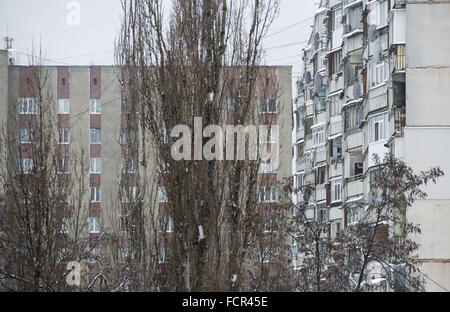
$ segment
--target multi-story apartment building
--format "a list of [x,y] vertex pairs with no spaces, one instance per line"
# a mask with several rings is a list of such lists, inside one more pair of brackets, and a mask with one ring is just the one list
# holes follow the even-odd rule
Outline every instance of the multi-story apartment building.
[[[61,175],[69,174],[73,168],[69,164],[69,153],[78,153],[83,149],[87,152],[88,170],[83,178],[87,195],[84,203],[87,226],[84,230],[84,235],[92,244],[92,253],[97,256],[107,251],[107,246],[104,250],[97,247],[96,243],[104,233],[119,233],[126,240],[128,230],[126,209],[136,196],[138,180],[149,188],[146,193],[149,201],[154,200],[156,213],[144,212],[162,219],[169,217],[164,214],[167,199],[164,189],[158,177],[159,167],[156,163],[155,151],[142,140],[142,130],[139,124],[139,113],[135,112],[137,117],[131,116],[127,106],[130,90],[126,82],[129,75],[126,70],[116,66],[41,66],[48,76],[46,89],[51,91],[51,101],[56,106],[52,116],[57,124],[61,156]],[[269,67],[264,71],[270,73],[268,77],[261,77],[260,81],[269,82],[270,90],[264,90],[264,84],[259,85],[260,106],[254,109],[261,123],[270,119],[272,125],[278,124],[281,141],[279,145],[280,157],[280,165],[278,169],[268,171],[261,165],[260,174],[265,184],[261,186],[262,194],[261,201],[268,205],[278,199],[277,192],[278,183],[291,175],[291,110],[292,102],[291,79],[291,67]],[[36,114],[36,109],[27,109],[34,106],[36,95],[30,85],[34,80],[31,67],[14,65],[8,50],[0,50],[0,125],[13,130],[12,122],[17,119],[21,131]],[[86,264],[91,280],[103,269],[94,258]],[[164,246],[160,246],[159,263],[165,263]],[[165,232],[177,231],[169,221]],[[125,242],[122,249],[123,256],[127,256],[127,245]],[[137,137],[128,131],[133,126]],[[31,155],[22,154],[23,159],[31,158]],[[167,136],[170,132],[166,130],[161,132]],[[231,91],[229,102],[233,99]],[[135,174],[138,167],[140,175]],[[137,142],[142,145],[137,148]]]
[[[315,16],[314,23],[308,46],[302,50],[303,76],[297,83],[297,92],[294,108],[295,135],[293,171],[297,188],[306,183],[316,184],[316,190],[307,212],[308,217],[329,223],[331,239],[341,229],[359,218],[358,213],[346,214],[342,208],[343,204],[370,199],[370,183],[371,171],[375,169],[373,154],[377,154],[382,159],[385,153],[390,153],[405,160],[415,171],[425,170],[433,166],[441,166],[445,173],[449,170],[448,145],[448,128],[450,120],[446,103],[449,81],[449,64],[448,47],[450,2],[390,0],[322,0]],[[437,185],[425,189],[429,194],[428,199],[418,201],[406,216],[409,221],[421,225],[422,234],[416,238],[421,245],[418,256],[422,271],[427,277],[427,290],[442,290],[441,286],[449,288],[450,278],[448,272],[450,249],[447,242],[450,238],[448,205],[450,199],[449,178],[441,178]]]

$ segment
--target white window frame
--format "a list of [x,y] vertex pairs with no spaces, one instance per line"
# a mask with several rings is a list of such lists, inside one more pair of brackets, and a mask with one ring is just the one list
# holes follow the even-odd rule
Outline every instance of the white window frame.
[[124,173],[135,173],[134,160],[133,158],[123,157],[121,159],[121,172]]
[[19,170],[24,172],[26,174],[31,173],[31,172],[34,168],[34,160],[32,159],[25,158],[21,158],[19,161]]
[[37,114],[38,107],[37,106],[37,98],[20,98],[19,100],[18,111],[19,115],[33,115]]
[[[369,143],[374,143],[386,140],[388,136],[388,113],[386,112],[384,113],[378,114],[374,116],[368,117],[370,118],[369,123],[369,136],[370,140]],[[377,138],[375,137],[378,136]]]
[[101,108],[102,104],[101,103],[101,99],[90,99],[90,114],[101,114]]
[[159,216],[158,219],[158,232],[163,233],[172,233],[173,231],[173,220],[171,217],[163,216]]
[[34,141],[34,129],[29,129],[25,128],[19,130],[19,142],[22,144],[26,144],[33,143]]
[[58,99],[58,114],[62,115],[65,114],[70,114],[70,100],[68,99]]
[[90,161],[90,173],[93,174],[97,174],[101,173],[101,158],[91,158]]
[[259,200],[261,202],[270,203],[277,202],[278,198],[277,187],[260,187],[260,191]]
[[121,201],[124,203],[129,203],[130,201],[129,195],[131,195],[131,200],[134,201],[136,200],[137,196],[137,190],[136,186],[123,186],[122,188]]
[[164,247],[160,247],[159,249],[158,258],[158,263],[161,264],[166,263],[166,258],[165,249]]
[[342,201],[342,184],[341,180],[334,180],[336,181],[331,181],[331,202],[333,203]]
[[388,60],[384,60],[378,64],[376,64],[375,60],[371,60],[371,85],[370,83],[371,89],[372,89],[382,85],[386,83],[386,82],[389,78],[389,64]]
[[342,28],[342,22],[341,24],[343,13],[342,7],[339,7],[332,11],[332,32],[333,32]]
[[99,187],[91,187],[90,189],[91,195],[91,199],[90,199],[92,203],[96,203],[101,202],[101,188]]
[[330,97],[329,107],[330,105],[330,117],[339,116],[341,115],[341,107],[340,100],[338,95]]
[[[258,109],[260,114],[275,114],[278,112],[277,103],[276,99],[275,99],[263,98],[265,99],[260,99],[259,102]],[[271,110],[270,103],[274,103],[275,105],[275,110]]]
[[58,158],[57,161],[57,170],[58,174],[69,173],[70,173],[70,159],[68,158]]
[[162,186],[158,187],[158,199],[159,203],[164,203],[168,202],[167,194],[166,192],[166,188]]
[[90,131],[90,144],[101,144],[101,128],[91,128]]
[[324,126],[320,126],[312,129],[312,133],[313,143],[314,146],[319,146],[324,144],[325,142],[325,128]]
[[65,217],[62,218],[61,227],[61,231],[59,232],[64,233],[68,233],[69,221],[69,219]]
[[127,131],[126,129],[122,129],[120,133],[120,144],[127,144]]
[[58,129],[58,144],[70,144],[70,130],[67,128],[62,128]]
[[89,233],[96,234],[100,233],[100,221],[98,217],[89,217]]

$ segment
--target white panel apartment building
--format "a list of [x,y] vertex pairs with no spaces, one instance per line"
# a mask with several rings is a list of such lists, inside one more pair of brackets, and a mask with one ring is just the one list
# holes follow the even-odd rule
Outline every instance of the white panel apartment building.
[[374,168],[373,153],[383,158],[384,153],[391,153],[403,159],[417,172],[439,165],[446,175],[439,182],[424,189],[430,196],[425,200],[418,201],[406,214],[409,221],[420,225],[422,233],[417,239],[421,246],[418,253],[421,270],[427,277],[427,291],[441,291],[450,288],[450,152],[450,43],[450,1],[394,0],[322,0],[315,16],[313,28],[308,45],[302,52],[304,74],[299,81],[294,108],[294,153],[293,170],[296,187],[307,182],[315,182],[316,192],[310,206],[309,217],[329,223],[331,237],[356,219],[357,215],[345,215],[342,204],[367,199],[370,188],[370,173]]

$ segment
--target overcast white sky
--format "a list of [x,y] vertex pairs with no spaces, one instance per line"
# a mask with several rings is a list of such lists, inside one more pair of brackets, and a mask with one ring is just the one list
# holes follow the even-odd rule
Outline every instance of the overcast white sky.
[[[41,45],[50,64],[91,65],[91,64],[104,65],[113,63],[113,43],[119,30],[121,10],[120,0],[78,0],[81,11],[80,25],[68,25],[67,18],[70,11],[66,8],[70,0],[0,0],[0,36],[2,40],[0,48],[5,48],[4,37],[8,34],[14,38],[13,48],[24,53],[30,53],[33,45],[37,46]],[[281,8],[279,16],[273,24],[266,39],[263,45],[268,49],[266,53],[268,65],[293,65],[293,81],[300,72],[301,52],[310,33],[314,14],[318,5],[319,0],[281,0]],[[27,63],[27,57],[22,55],[20,62]]]

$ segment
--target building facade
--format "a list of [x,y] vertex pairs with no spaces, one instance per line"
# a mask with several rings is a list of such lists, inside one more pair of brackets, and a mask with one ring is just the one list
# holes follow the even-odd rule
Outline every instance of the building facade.
[[[108,233],[114,233],[124,238],[119,253],[119,262],[124,260],[128,255],[127,239],[130,228],[128,208],[136,198],[139,186],[147,188],[146,200],[155,202],[153,209],[158,212],[144,211],[145,215],[158,217],[158,232],[176,232],[164,208],[167,204],[164,186],[159,177],[160,168],[156,161],[155,150],[142,139],[142,126],[139,119],[139,112],[130,112],[128,107],[130,90],[127,84],[129,74],[122,68],[115,66],[41,66],[47,77],[47,89],[55,106],[51,116],[57,124],[58,132],[57,136],[59,145],[58,174],[63,177],[72,173],[74,169],[73,161],[82,162],[81,151],[85,152],[87,171],[77,185],[84,185],[83,212],[85,226],[82,237],[89,240],[89,246],[92,256],[85,265],[88,275],[87,283],[91,283],[102,270],[102,266],[97,259],[110,252],[109,246],[96,244]],[[264,72],[270,72],[269,76],[259,80],[264,81],[270,80],[270,89],[265,90],[264,84],[259,86],[260,107],[254,109],[260,120],[270,119],[272,125],[277,123],[280,127],[280,165],[277,170],[268,172],[262,165],[260,170],[261,180],[265,181],[261,189],[261,201],[273,202],[278,200],[278,183],[291,174],[291,98],[291,67],[270,67]],[[11,131],[25,133],[30,122],[36,115],[36,94],[30,86],[34,82],[32,68],[28,66],[14,65],[9,51],[0,49],[0,124]],[[31,155],[21,153],[19,162],[32,169]],[[158,263],[165,263],[164,246],[160,246]],[[162,133],[167,136],[170,132],[162,128]],[[20,142],[22,148],[31,142]],[[16,126],[12,125],[14,119],[18,121]],[[76,198],[80,194],[70,194]],[[231,91],[229,101],[233,99]],[[60,182],[63,188],[64,178]]]
[[[307,212],[307,216],[329,224],[329,237],[334,238],[336,233],[361,217],[356,213],[345,213],[341,206],[370,198],[370,182],[371,172],[376,169],[373,154],[378,155],[382,159],[387,152],[404,160],[417,172],[439,165],[446,174],[450,168],[448,156],[448,128],[450,121],[446,103],[448,96],[444,86],[449,84],[448,68],[450,60],[448,43],[445,39],[450,33],[448,22],[450,6],[449,2],[390,0],[322,0],[316,13],[308,46],[302,50],[303,76],[297,81],[297,92],[294,107],[295,138],[293,168],[294,184],[298,187],[310,182],[315,185],[316,189]],[[426,200],[419,200],[407,213],[407,220],[421,226],[422,234],[416,238],[421,246],[418,252],[418,260],[427,281],[427,290],[441,290],[450,286],[449,266],[449,202],[449,178],[445,177],[424,190],[430,195]],[[377,280],[379,289],[387,289],[382,280]],[[300,194],[293,197],[294,202],[299,201]]]

